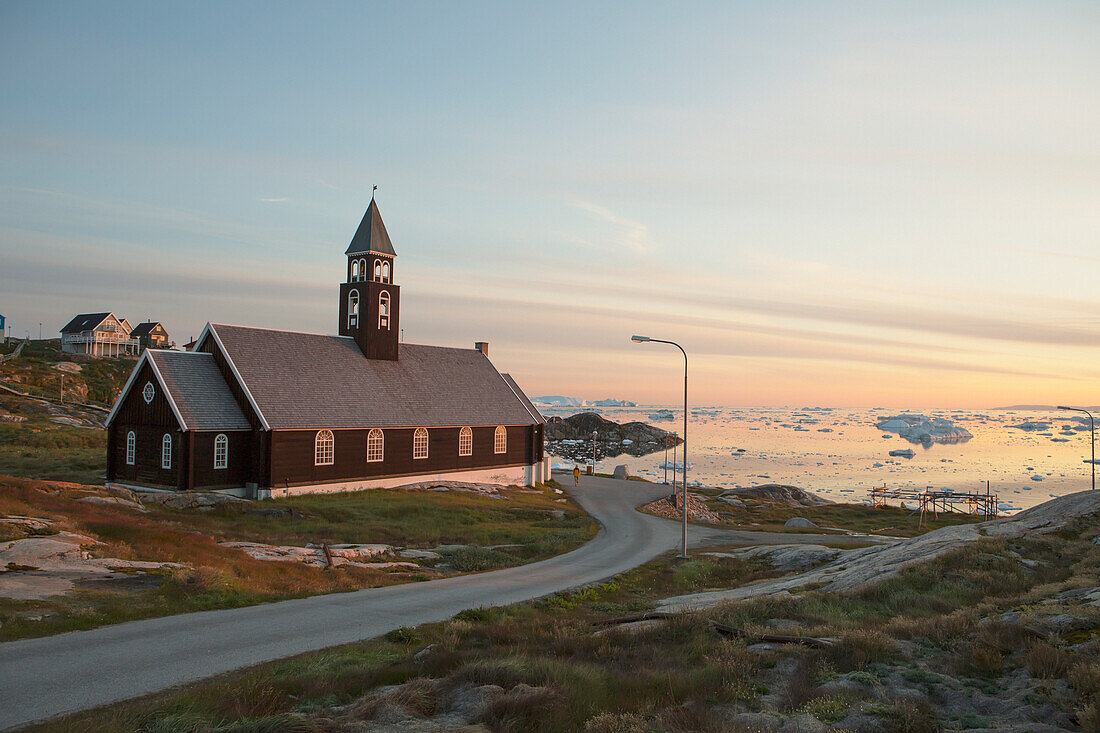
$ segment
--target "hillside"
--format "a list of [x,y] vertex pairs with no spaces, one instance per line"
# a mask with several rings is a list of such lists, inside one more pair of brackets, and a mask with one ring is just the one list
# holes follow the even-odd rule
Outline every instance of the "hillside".
[[763,557],[734,556],[734,552],[694,552],[690,562],[677,562],[670,554],[605,582],[509,607],[470,609],[445,622],[395,631],[382,638],[285,659],[36,727],[43,731],[92,730],[105,726],[130,729],[361,731],[408,730],[575,731],[615,733],[710,731],[898,732],[1099,730],[1100,726],[1100,522],[1092,497],[1077,495],[1053,507],[1062,517],[1044,533],[1029,523],[1017,537],[973,530],[973,542],[906,564],[891,574],[844,590],[812,586],[678,613],[652,613],[662,599],[677,594],[776,583],[788,572]]
[[113,404],[137,362],[137,357],[103,358],[96,359],[61,353],[59,338],[41,341],[30,341],[17,358],[0,364],[0,383],[20,391],[52,399],[60,399],[63,376],[65,398],[106,408]]

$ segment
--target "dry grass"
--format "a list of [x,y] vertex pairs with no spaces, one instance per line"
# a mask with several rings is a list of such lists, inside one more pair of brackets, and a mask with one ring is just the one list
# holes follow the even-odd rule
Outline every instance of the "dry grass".
[[[745,507],[733,507],[715,498],[722,490],[700,490],[701,494],[711,496],[706,502],[708,507],[719,514],[722,519],[721,526],[730,526],[742,529],[803,533],[816,533],[835,528],[866,533],[906,537],[916,536],[938,528],[981,521],[981,517],[966,514],[942,513],[937,517],[925,517],[924,527],[918,527],[919,517],[911,511],[895,507],[872,507],[854,504],[834,504],[810,507],[796,507],[748,497],[738,497],[745,503]],[[785,527],[784,523],[792,517],[802,517],[818,525],[818,529],[798,529]]]
[[[103,543],[92,550],[97,556],[184,564],[186,569],[168,572],[135,591],[79,591],[66,597],[36,601],[0,600],[0,641],[35,636],[175,613],[237,607],[261,602],[417,580],[441,575],[429,569],[386,571],[347,567],[331,573],[302,563],[261,561],[218,543],[228,540],[248,540],[273,544],[291,544],[383,541],[401,546],[432,546],[439,543],[520,544],[514,551],[473,551],[455,570],[464,571],[521,564],[574,548],[595,534],[597,524],[573,503],[558,503],[553,492],[516,493],[506,501],[467,493],[384,491],[302,498],[294,518],[246,515],[235,505],[204,513],[152,508],[148,513],[78,501],[79,497],[104,490],[0,476],[0,515],[24,515],[54,519],[54,528],[89,536]],[[554,519],[549,511],[565,509],[566,519]],[[28,621],[29,614],[46,614],[42,620]]]
[[898,656],[897,644],[892,638],[882,631],[874,629],[855,629],[842,635],[840,642],[832,651],[832,656],[838,667],[844,671],[861,670],[873,664],[892,660]]
[[1072,660],[1069,654],[1045,642],[1036,642],[1031,645],[1026,654],[1026,666],[1033,677],[1048,679],[1064,679],[1069,669]]
[[[1056,593],[1070,577],[1096,584],[1095,548],[1078,534],[1031,538],[1011,544],[993,538],[913,567],[876,587],[849,594],[811,593],[738,602],[670,620],[655,629],[593,633],[593,621],[653,608],[654,600],[697,587],[738,585],[774,572],[754,563],[723,558],[685,569],[667,556],[600,585],[505,608],[472,609],[447,622],[420,627],[415,632],[312,654],[236,673],[218,680],[45,726],[42,730],[70,730],[72,725],[108,720],[122,728],[139,715],[165,716],[184,710],[201,722],[222,721],[230,687],[250,685],[286,696],[286,707],[268,711],[267,717],[373,699],[381,685],[417,684],[400,690],[413,698],[402,706],[423,716],[440,697],[431,693],[464,684],[494,684],[505,691],[481,722],[496,730],[679,731],[731,730],[725,715],[732,709],[755,709],[777,696],[785,715],[809,714],[843,728],[845,715],[856,708],[879,719],[881,729],[922,733],[941,729],[935,711],[922,701],[873,702],[860,693],[825,692],[823,684],[842,677],[867,687],[866,697],[900,673],[909,687],[925,690],[933,704],[949,693],[954,700],[998,694],[998,675],[1028,668],[1042,680],[1068,678],[1073,697],[1051,697],[1051,704],[1074,710],[1083,729],[1100,724],[1100,654],[1078,651],[1068,661],[1059,640],[1040,642],[1020,625],[991,621],[1043,588]],[[711,619],[756,632],[772,628],[771,620],[793,621],[800,633],[839,637],[841,643],[830,651],[787,645],[767,656],[747,652],[746,641],[716,636]],[[1042,561],[1035,567],[1020,564],[1020,555]],[[794,658],[794,672],[772,665]],[[1037,691],[1058,686],[1037,681]]]

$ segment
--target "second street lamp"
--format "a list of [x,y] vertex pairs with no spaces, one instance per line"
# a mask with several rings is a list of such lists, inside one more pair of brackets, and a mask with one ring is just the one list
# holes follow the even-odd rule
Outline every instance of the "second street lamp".
[[[688,358],[685,350],[676,342],[637,335],[632,335],[631,340],[637,343],[651,342],[668,344],[676,347],[683,353],[685,366],[684,377],[684,426],[683,443],[682,516],[682,545],[680,559],[688,559],[688,551],[687,533],[688,525],[687,467],[687,433],[688,411]],[[673,481],[675,485],[675,465],[673,471]]]

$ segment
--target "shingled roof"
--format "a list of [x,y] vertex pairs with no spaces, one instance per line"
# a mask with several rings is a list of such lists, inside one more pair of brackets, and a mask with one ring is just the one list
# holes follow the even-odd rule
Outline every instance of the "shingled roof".
[[156,326],[160,325],[160,322],[144,322],[136,325],[131,332],[131,338],[139,338],[148,335]]
[[347,255],[374,253],[392,256],[396,256],[387,231],[379,213],[374,199],[372,198],[363,218],[345,253]]
[[62,333],[79,333],[92,330],[102,323],[108,316],[113,315],[109,312],[101,313],[78,314],[67,324],[59,331]]
[[183,352],[149,349],[145,353],[159,375],[187,430],[248,430],[252,425],[242,411],[211,354],[195,352]]
[[216,324],[210,324],[209,330],[224,349],[270,429],[433,427],[476,425],[530,425],[542,422],[525,405],[520,391],[496,370],[488,358],[477,350],[406,344],[401,344],[399,360],[366,359],[353,338]]

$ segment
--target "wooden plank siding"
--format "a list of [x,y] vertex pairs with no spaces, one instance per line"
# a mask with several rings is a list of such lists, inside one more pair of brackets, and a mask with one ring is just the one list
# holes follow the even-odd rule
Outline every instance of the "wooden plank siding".
[[535,463],[535,440],[533,434],[539,426],[506,426],[508,436],[506,453],[494,454],[495,426],[473,426],[473,452],[471,456],[458,456],[459,427],[429,428],[429,450],[427,459],[412,459],[412,444],[415,428],[387,428],[383,430],[384,440],[383,460],[379,462],[366,462],[366,446],[369,429],[333,429],[335,446],[334,465],[314,466],[315,430],[278,430],[271,433],[271,470],[269,486],[277,487],[351,480],[523,465]]
[[[146,363],[141,368],[129,393],[125,396],[108,433],[108,480],[135,483],[166,488],[185,488],[186,471],[181,470],[184,465],[183,434],[167,399],[150,366]],[[172,434],[172,469],[161,469],[162,441],[166,433]],[[126,465],[126,436],[129,431],[136,433],[135,465]],[[153,383],[155,392],[151,403],[146,403],[142,394],[146,383]]]
[[271,443],[270,434],[262,429],[262,424],[249,399],[230,366],[226,357],[212,336],[208,335],[196,350],[212,354],[222,376],[242,411],[253,428],[250,438],[250,443],[247,450],[251,463],[248,473],[250,477],[245,482],[254,482],[263,487],[271,485],[271,474],[268,459]]
[[[193,455],[190,462],[192,481],[192,488],[201,489],[233,488],[240,487],[254,480],[252,476],[253,464],[252,458],[253,444],[253,435],[250,431],[222,432],[192,432],[193,439]],[[224,469],[214,469],[214,442],[218,434],[225,434],[228,442],[228,466]]]

